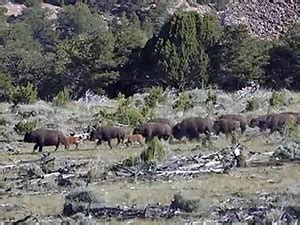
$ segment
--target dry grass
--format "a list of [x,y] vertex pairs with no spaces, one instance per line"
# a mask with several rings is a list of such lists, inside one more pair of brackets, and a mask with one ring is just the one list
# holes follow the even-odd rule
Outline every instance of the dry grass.
[[[251,199],[263,192],[285,194],[285,190],[300,183],[300,175],[299,166],[292,164],[282,167],[270,167],[248,168],[239,169],[228,174],[208,174],[192,180],[176,179],[169,181],[143,181],[130,180],[112,183],[90,184],[89,188],[93,190],[97,196],[112,205],[128,205],[135,204],[143,206],[149,203],[156,203],[169,204],[174,194],[179,192],[189,198],[201,200],[201,213],[205,216],[210,205],[233,196],[243,196]],[[30,211],[36,214],[47,216],[61,214],[64,201],[64,194],[47,194],[33,195],[20,191],[20,195],[0,195],[0,221],[18,218]],[[77,103],[70,104],[65,108],[54,108],[48,103],[41,102],[37,104],[20,107],[21,112],[35,110],[39,119],[39,126],[44,126],[51,123],[57,124],[59,128],[65,131],[70,127],[84,127],[88,125],[94,115],[102,106],[97,105],[88,108]],[[144,149],[138,145],[127,148],[122,146],[110,150],[106,143],[95,149],[95,143],[87,142],[79,146],[79,150],[64,150],[62,146],[58,151],[52,154],[58,161],[71,160],[91,159],[89,169],[102,172],[104,167],[132,156],[137,156]],[[177,113],[172,110],[172,96],[167,104],[159,106],[156,112],[156,117],[166,117],[178,120],[190,116],[202,116],[229,113],[240,113],[246,106],[247,100],[253,96],[249,96],[239,99],[237,94],[226,94],[222,92],[217,92],[218,98],[218,104],[222,104],[226,109],[216,107],[211,110],[200,102],[205,99],[208,91],[192,91],[197,107],[184,113]],[[231,145],[230,141],[223,136],[213,140],[212,146],[204,147],[198,142],[184,142],[168,145],[168,154],[195,154],[200,151],[206,153],[220,150]],[[246,146],[246,151],[253,151],[262,153],[273,151],[280,143],[280,139],[275,134],[268,145],[265,139],[249,128],[246,133],[239,141]],[[9,154],[4,152],[0,154],[0,164],[10,164],[19,160],[40,159],[40,153],[32,153],[33,144],[14,143],[22,151],[17,155]],[[292,100],[288,106],[272,109],[274,111],[300,111],[300,93],[287,93]],[[0,115],[11,122],[5,129],[10,130],[13,124],[19,122],[22,118],[8,111],[9,104],[0,104]],[[265,91],[259,91],[254,96],[262,102],[271,96],[271,92]],[[259,109],[248,114],[254,115],[266,113],[269,108],[264,102]],[[136,220],[130,224],[166,224],[166,222],[156,221],[146,221]],[[53,152],[54,147],[45,147],[44,152]],[[121,224],[113,220],[109,224]],[[111,101],[112,107],[116,105],[116,101]],[[176,222],[180,224],[179,220],[171,221],[172,225]],[[4,204],[13,205],[8,207]],[[129,127],[128,132],[133,129]]]

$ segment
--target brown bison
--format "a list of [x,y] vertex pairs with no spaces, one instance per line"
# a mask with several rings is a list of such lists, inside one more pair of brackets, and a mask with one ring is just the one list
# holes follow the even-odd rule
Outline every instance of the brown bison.
[[200,134],[204,134],[208,136],[212,131],[213,133],[213,121],[208,118],[192,117],[193,118],[188,118],[177,124],[173,127],[173,135],[175,138],[180,140],[181,138],[186,137],[190,140],[195,139],[200,139]]
[[112,149],[111,142],[112,139],[117,139],[117,145],[119,145],[121,141],[124,142],[125,136],[125,132],[122,128],[114,126],[103,126],[105,127],[101,127],[97,130],[93,130],[90,134],[90,139],[91,141],[95,141],[98,138],[97,145],[99,145],[104,141],[108,142],[109,147]]
[[249,125],[252,128],[259,127],[261,131],[263,127],[264,122],[265,124],[266,122],[266,121],[269,115],[261,115],[257,117],[250,120]]
[[155,136],[159,138],[160,139],[162,138],[166,140],[172,137],[172,130],[168,124],[166,124],[155,122],[148,122],[144,124],[143,124],[139,127],[134,129],[133,134],[141,134],[144,138],[145,136],[145,141],[147,142],[153,139]]
[[131,134],[133,135],[128,135],[126,138],[125,143],[128,147],[129,144],[136,143],[136,142],[139,143],[142,147],[143,145],[144,137],[140,134]]
[[174,122],[169,119],[161,118],[156,118],[148,121],[149,122],[155,122],[164,124],[168,124],[171,128],[173,128],[175,124],[174,123]]
[[83,137],[71,136],[66,136],[65,138],[68,145],[69,146],[73,145],[77,146],[74,148],[78,149],[78,144],[84,141],[85,140],[81,138]]
[[38,148],[39,148],[39,152],[42,152],[43,146],[56,146],[55,151],[59,148],[59,145],[60,143],[64,145],[66,149],[70,147],[69,146],[66,140],[65,136],[62,132],[55,130],[47,130],[39,129],[41,130],[37,130],[30,132],[26,132],[23,141],[29,143],[35,143],[34,147],[34,151]]
[[225,134],[228,139],[229,135],[231,135],[231,136],[240,129],[240,125],[241,126],[239,121],[230,119],[220,119],[216,121],[215,120],[213,128],[216,135],[220,135],[218,134],[223,133]]
[[291,115],[295,117],[298,125],[299,123],[300,125],[300,113],[292,112],[283,112],[279,114],[287,115]]
[[247,123],[248,123],[246,118],[244,116],[235,114],[228,114],[226,115],[222,115],[218,118],[221,119],[226,119],[238,121],[240,124],[241,133],[243,134],[246,129]]
[[264,132],[268,129],[270,129],[270,134],[274,133],[276,131],[280,132],[282,134],[284,127],[289,124],[295,124],[297,123],[297,119],[294,115],[282,113],[278,113],[280,114],[272,114],[260,116],[255,119],[253,119],[250,121],[250,125],[251,127],[255,127],[255,126],[259,127],[262,132]]

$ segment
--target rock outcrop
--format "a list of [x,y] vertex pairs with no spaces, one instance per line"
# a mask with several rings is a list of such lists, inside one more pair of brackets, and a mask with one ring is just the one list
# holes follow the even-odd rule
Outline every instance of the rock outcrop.
[[253,36],[259,37],[265,39],[269,39],[278,38],[288,30],[290,25],[300,22],[300,2],[291,0],[287,1],[274,1],[241,1],[233,3],[228,6],[226,10],[220,12],[220,17],[222,24],[226,25],[231,24],[239,24],[241,23],[246,25]]

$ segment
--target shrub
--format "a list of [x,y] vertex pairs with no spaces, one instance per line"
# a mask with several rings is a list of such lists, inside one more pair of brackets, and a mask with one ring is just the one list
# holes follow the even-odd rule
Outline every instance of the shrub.
[[133,126],[137,126],[137,125],[141,124],[144,119],[143,115],[137,110],[133,109],[128,109],[124,111],[117,111],[115,114],[116,120],[120,123]]
[[173,110],[174,109],[178,111],[185,111],[190,109],[194,107],[194,105],[190,97],[187,92],[184,92],[180,93],[180,94],[178,99],[173,106]]
[[166,151],[161,141],[156,137],[154,137],[152,141],[149,143],[148,148],[143,151],[140,156],[141,160],[145,162],[159,161],[163,159],[166,154]]
[[139,160],[138,157],[129,156],[129,158],[128,158],[124,160],[123,160],[122,164],[125,166],[129,167],[133,166],[137,164]]
[[32,131],[36,128],[37,124],[37,122],[35,121],[22,121],[18,123],[14,126],[14,130],[19,134],[21,134]]
[[185,212],[192,212],[198,209],[199,207],[199,202],[196,200],[190,200],[186,199],[182,196],[179,194],[175,194],[171,203],[170,207],[173,209],[178,210],[178,209]]
[[297,136],[298,132],[298,124],[294,122],[290,121],[292,122],[289,122],[285,125],[284,130],[284,135],[289,136]]
[[4,118],[0,118],[0,126],[5,126],[7,124],[7,120]]
[[216,93],[211,91],[210,89],[208,92],[208,95],[205,101],[205,103],[206,105],[212,103],[214,106],[217,102],[217,95]]
[[65,88],[64,90],[60,91],[54,99],[54,104],[57,106],[63,107],[67,105],[70,101],[71,100],[69,91]]
[[11,98],[12,102],[16,105],[21,103],[25,104],[34,103],[36,100],[37,102],[37,91],[36,87],[32,84],[28,83],[27,86],[18,86],[12,89],[11,94]]
[[250,111],[254,111],[258,109],[259,109],[259,102],[257,98],[253,98],[249,100],[247,100],[246,109],[244,110],[248,112]]
[[270,99],[269,98],[269,103],[271,107],[276,107],[286,105],[286,97],[284,93],[278,92],[272,92],[272,95]]
[[86,190],[79,190],[72,192],[67,195],[66,194],[65,200],[71,202],[75,202],[79,203],[80,202],[87,203],[91,203],[96,201],[97,199],[95,195],[92,191]]
[[161,87],[153,87],[148,90],[149,95],[145,98],[145,104],[150,107],[153,108],[155,108],[156,107],[158,103],[164,103],[166,100],[166,95]]

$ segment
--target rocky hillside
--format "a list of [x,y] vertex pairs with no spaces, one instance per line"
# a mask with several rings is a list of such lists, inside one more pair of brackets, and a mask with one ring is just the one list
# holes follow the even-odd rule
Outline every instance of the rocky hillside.
[[[219,12],[221,22],[225,25],[235,23],[241,23],[245,24],[253,35],[265,39],[277,38],[286,32],[289,26],[290,25],[300,21],[300,3],[296,0],[285,1],[281,0],[274,0],[272,1],[228,1],[232,3],[229,3],[224,11]],[[194,0],[176,0],[170,1],[166,11],[171,15],[175,13],[179,10],[183,10],[196,11],[202,14],[213,11],[214,5],[213,3],[208,5],[203,4],[199,4]],[[114,3],[109,7],[106,5],[102,5],[101,2],[93,1],[93,5],[102,11],[106,16],[113,17],[115,12],[120,11],[120,8],[124,8],[124,11],[130,10],[130,5],[125,1],[120,4]],[[8,3],[4,5],[7,9],[7,15],[20,15],[25,6],[18,4]],[[150,1],[148,6],[145,2],[140,9],[134,9],[138,14],[147,11],[155,10],[158,5],[156,1]],[[53,11],[50,4],[45,4],[44,2],[43,6],[48,8]],[[57,6],[54,12],[57,13]],[[165,18],[160,18],[158,19],[162,20]]]
[[220,18],[223,24],[241,23],[245,24],[253,35],[264,39],[268,39],[277,38],[287,31],[290,25],[295,23],[300,22],[300,3],[297,1],[291,1],[286,2],[282,1],[272,1],[250,2],[251,3],[242,2],[234,3],[228,6],[226,10],[220,13]]

